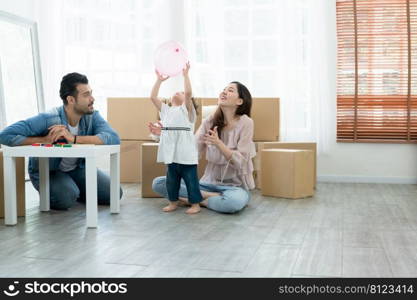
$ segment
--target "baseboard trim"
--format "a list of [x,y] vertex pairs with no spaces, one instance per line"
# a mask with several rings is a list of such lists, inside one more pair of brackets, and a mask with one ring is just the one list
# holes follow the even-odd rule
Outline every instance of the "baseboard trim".
[[417,177],[381,177],[359,176],[349,176],[327,175],[318,175],[317,178],[318,182],[329,182],[352,183],[375,183],[398,184],[417,184]]

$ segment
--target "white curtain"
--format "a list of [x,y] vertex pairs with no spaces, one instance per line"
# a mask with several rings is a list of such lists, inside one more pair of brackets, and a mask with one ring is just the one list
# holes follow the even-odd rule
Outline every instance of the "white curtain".
[[[326,152],[333,135],[331,108],[336,105],[334,91],[335,79],[329,77],[335,67],[335,4],[328,0],[119,0],[37,0],[36,5],[38,12],[40,43],[41,48],[46,108],[62,104],[58,93],[60,80],[65,73],[76,71],[88,75],[96,98],[96,107],[106,117],[106,98],[114,96],[148,96],[155,78],[153,63],[153,52],[160,43],[172,39],[182,41],[189,53],[192,68],[190,72],[195,96],[216,97],[229,81],[237,80],[247,85],[254,97],[281,97],[280,125],[282,141],[317,141],[319,153]],[[162,87],[161,96],[169,96],[174,90],[183,88],[181,81],[177,77]]]
[[329,154],[330,145],[335,142],[336,136],[336,128],[330,124],[335,124],[337,100],[336,91],[336,70],[337,66],[336,57],[337,50],[336,29],[336,1],[320,0],[308,0],[309,22],[309,41],[308,46],[309,63],[310,67],[309,72],[309,93],[310,101],[312,105],[311,110],[312,115],[311,128],[311,136],[318,141],[318,152],[321,154]]
[[214,98],[229,81],[238,80],[248,86],[254,97],[279,97],[281,101],[280,126],[280,136],[282,141],[317,141],[319,153],[327,153],[332,137],[332,120],[335,116],[330,116],[331,106],[335,105],[334,85],[336,81],[329,77],[336,65],[333,53],[335,42],[335,10],[333,1],[325,0],[249,0],[245,1],[223,0],[204,0],[196,1],[188,0],[186,6],[188,18],[187,31],[187,46],[190,50],[191,60],[194,64],[193,83],[195,94]]
[[106,118],[106,97],[144,97],[148,96],[155,77],[153,63],[153,53],[158,44],[169,39],[170,32],[169,7],[170,0],[36,0],[36,6],[38,17],[46,104],[47,108],[62,105],[59,95],[59,85],[63,75],[70,72],[79,72],[88,76],[96,101],[95,107]]
[[316,141],[318,145],[318,152],[322,154],[328,151],[334,130],[330,126],[333,122],[334,115],[331,115],[331,107],[336,105],[335,88],[334,90],[335,79],[330,77],[335,72],[330,70],[336,67],[334,52],[336,41],[334,4],[327,0],[307,0],[295,1],[282,1],[283,7],[280,18],[282,22],[282,32],[280,42],[282,51],[280,54],[281,62],[279,67],[281,76],[279,81],[281,102],[281,138],[286,141]]

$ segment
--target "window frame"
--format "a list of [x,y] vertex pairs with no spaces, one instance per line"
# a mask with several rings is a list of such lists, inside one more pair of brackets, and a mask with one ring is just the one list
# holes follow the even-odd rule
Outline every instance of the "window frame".
[[[37,106],[38,113],[45,111],[45,104],[43,88],[42,75],[40,59],[40,55],[38,35],[37,22],[15,15],[2,11],[0,11],[0,20],[19,26],[23,27],[29,30],[31,39],[31,44],[33,63]],[[7,119],[5,107],[5,99],[3,82],[1,66],[1,60],[0,63],[0,129],[6,128],[6,121]]]

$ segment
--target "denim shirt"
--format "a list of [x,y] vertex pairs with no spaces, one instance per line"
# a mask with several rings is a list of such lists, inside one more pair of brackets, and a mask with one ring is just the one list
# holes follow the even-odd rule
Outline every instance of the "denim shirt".
[[[9,146],[19,146],[28,137],[46,136],[48,133],[48,127],[55,125],[68,125],[66,114],[63,105],[46,112],[22,121],[17,122],[7,127],[2,131],[0,133],[0,143]],[[111,145],[120,144],[120,139],[118,135],[101,116],[98,111],[94,111],[94,113],[90,115],[84,115],[79,122],[79,136],[90,136],[94,135],[101,139],[105,145]],[[28,170],[31,180],[39,181],[38,158],[30,157]],[[58,170],[62,158],[49,158],[49,165],[50,171]],[[85,167],[85,159],[79,159],[78,165],[81,169]]]

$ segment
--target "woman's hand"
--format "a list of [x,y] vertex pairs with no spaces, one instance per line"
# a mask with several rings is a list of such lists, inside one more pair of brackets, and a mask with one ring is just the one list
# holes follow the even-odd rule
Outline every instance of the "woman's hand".
[[153,123],[149,122],[148,125],[148,127],[151,133],[155,135],[160,136],[161,134],[161,130],[162,124],[159,120],[158,123]]
[[183,74],[184,78],[186,76],[188,76],[188,74],[190,67],[190,63],[188,62],[187,61],[186,66],[183,70]]
[[217,146],[221,144],[222,142],[219,137],[218,135],[217,126],[216,126],[212,129],[214,130],[209,130],[209,133],[206,133],[205,136],[205,143],[208,145],[215,145]]
[[157,76],[157,80],[160,82],[162,82],[168,79],[169,77],[170,76],[165,76],[161,74],[156,70],[155,71],[155,72]]

